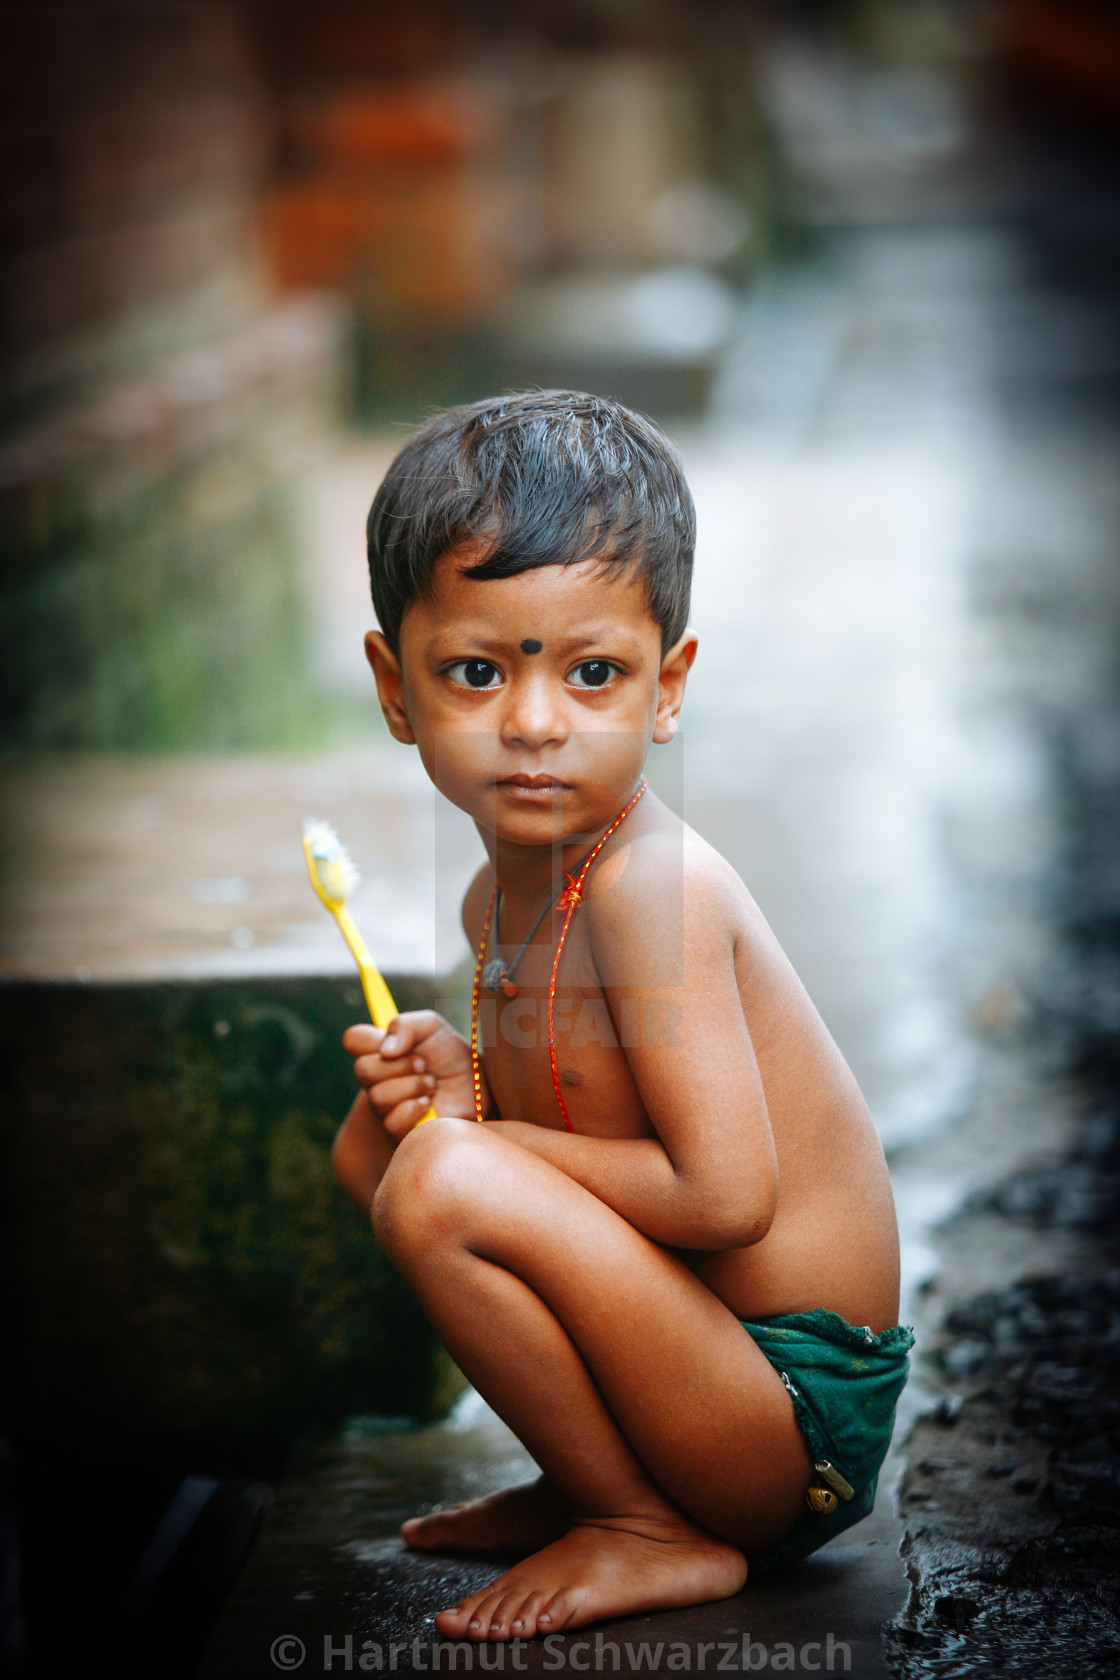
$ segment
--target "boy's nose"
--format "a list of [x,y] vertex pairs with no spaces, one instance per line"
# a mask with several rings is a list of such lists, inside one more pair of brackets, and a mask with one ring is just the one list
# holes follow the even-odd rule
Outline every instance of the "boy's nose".
[[556,693],[554,684],[541,676],[512,683],[500,733],[503,743],[526,745],[535,748],[565,740],[569,732],[562,696]]

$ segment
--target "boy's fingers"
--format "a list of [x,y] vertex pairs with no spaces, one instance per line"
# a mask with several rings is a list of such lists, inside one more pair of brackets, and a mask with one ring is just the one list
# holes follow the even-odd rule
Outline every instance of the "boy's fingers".
[[430,1098],[426,1095],[419,1098],[401,1102],[387,1114],[383,1116],[383,1124],[387,1132],[398,1140],[408,1134],[425,1115],[430,1104]]
[[396,1064],[384,1062],[379,1054],[374,1053],[357,1057],[354,1064],[354,1073],[360,1084],[369,1086],[387,1078],[399,1076],[402,1071]]
[[369,1086],[386,1077],[388,1070],[378,1054],[358,1056],[354,1064],[354,1073],[360,1084]]
[[422,1100],[426,1108],[430,1102],[435,1082],[419,1077],[383,1080],[369,1088],[368,1095],[373,1108],[385,1118],[403,1102]]
[[416,1035],[412,1020],[409,1015],[399,1015],[390,1024],[387,1034],[382,1043],[381,1050],[385,1056],[396,1057],[406,1054],[412,1049]]
[[370,1086],[383,1081],[403,1078],[410,1074],[429,1078],[430,1088],[434,1088],[434,1079],[428,1074],[426,1065],[421,1058],[415,1058],[403,1067],[397,1060],[386,1062],[378,1053],[359,1057],[354,1062],[354,1073],[360,1084]]
[[435,1080],[428,1072],[427,1062],[421,1057],[414,1057],[403,1067],[397,1062],[384,1062],[379,1055],[360,1055],[354,1064],[354,1077],[360,1085],[377,1085],[384,1079],[405,1079],[405,1074],[418,1074],[428,1079],[428,1089],[435,1090]]
[[368,1054],[379,1049],[385,1036],[383,1031],[367,1023],[360,1023],[347,1028],[341,1041],[345,1049],[352,1055]]
[[438,1029],[446,1024],[443,1017],[431,1010],[407,1012],[398,1016],[389,1026],[388,1034],[381,1046],[382,1052],[389,1056],[399,1056],[407,1053]]

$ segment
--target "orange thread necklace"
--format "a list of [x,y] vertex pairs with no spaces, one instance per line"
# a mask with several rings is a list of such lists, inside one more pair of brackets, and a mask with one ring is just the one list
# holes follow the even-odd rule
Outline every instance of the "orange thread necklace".
[[[561,1088],[557,1062],[554,1025],[554,1002],[559,964],[570,924],[576,910],[583,901],[582,890],[589,870],[605,844],[634,808],[646,790],[647,782],[644,777],[637,790],[602,835],[575,875],[566,872],[566,885],[553,902],[552,909],[565,911],[552,965],[548,989],[547,1018],[550,1064],[555,1093],[565,1127],[570,1133],[573,1129]],[[481,1062],[478,1038],[479,999],[487,945],[499,889],[495,881],[486,910],[477,955],[472,990],[471,1041],[472,1075],[476,1121],[482,1122]]]

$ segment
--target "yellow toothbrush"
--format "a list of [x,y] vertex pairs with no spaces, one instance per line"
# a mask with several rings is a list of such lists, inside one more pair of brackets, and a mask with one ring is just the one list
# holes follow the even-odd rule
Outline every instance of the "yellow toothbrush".
[[[312,886],[320,900],[334,917],[356,963],[372,1021],[381,1030],[386,1031],[399,1012],[387,986],[345,904],[359,883],[358,873],[332,826],[317,819],[306,819],[303,826],[303,847]],[[419,1123],[435,1117],[435,1108],[430,1107]]]

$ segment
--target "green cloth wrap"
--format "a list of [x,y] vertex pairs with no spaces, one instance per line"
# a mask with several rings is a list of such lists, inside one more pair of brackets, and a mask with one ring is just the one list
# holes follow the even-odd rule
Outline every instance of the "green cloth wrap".
[[825,1515],[805,1510],[787,1540],[763,1556],[750,1559],[754,1570],[774,1568],[804,1557],[869,1514],[874,1506],[878,1473],[890,1445],[897,1403],[909,1373],[908,1353],[914,1342],[912,1329],[896,1325],[875,1336],[868,1328],[853,1326],[839,1315],[821,1307],[810,1312],[781,1315],[755,1322],[740,1321],[765,1356],[784,1379],[814,1462],[828,1460],[855,1489],[855,1496]]

